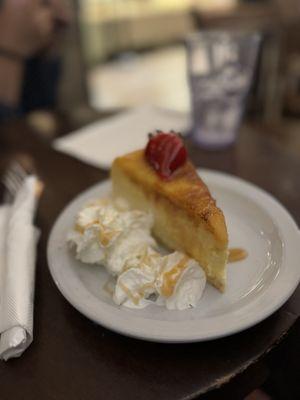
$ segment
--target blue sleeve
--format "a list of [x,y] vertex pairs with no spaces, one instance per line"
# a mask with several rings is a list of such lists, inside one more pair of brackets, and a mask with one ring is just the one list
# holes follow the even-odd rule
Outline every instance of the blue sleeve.
[[18,108],[11,107],[0,103],[0,122],[1,122],[7,119],[19,116],[21,114],[21,110]]
[[61,62],[58,58],[50,59],[45,59],[36,57],[27,61],[26,68],[25,68],[23,85],[19,107],[13,108],[0,103],[0,122],[6,119],[17,117],[23,114],[37,109],[54,108],[56,103],[58,82],[59,81],[61,66]]

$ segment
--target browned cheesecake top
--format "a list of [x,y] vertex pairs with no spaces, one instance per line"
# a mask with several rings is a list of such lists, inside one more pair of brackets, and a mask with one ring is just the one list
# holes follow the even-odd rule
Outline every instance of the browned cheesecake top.
[[223,246],[227,246],[228,242],[228,236],[224,216],[221,210],[218,208],[207,187],[198,175],[192,163],[188,161],[174,172],[169,180],[162,180],[148,163],[145,159],[144,150],[139,150],[118,158],[114,161],[114,165],[120,168],[130,179],[141,187],[147,194],[159,198],[161,195],[177,208],[185,211],[195,224],[205,223],[208,229],[216,236]]

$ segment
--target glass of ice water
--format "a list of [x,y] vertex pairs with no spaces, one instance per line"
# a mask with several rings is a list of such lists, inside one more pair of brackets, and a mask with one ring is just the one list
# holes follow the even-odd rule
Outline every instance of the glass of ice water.
[[245,105],[245,100],[250,88],[260,43],[260,37],[259,33],[244,32],[212,31],[199,32],[190,36],[187,40],[188,70],[188,77],[190,86],[193,120],[193,124],[191,132],[192,138],[204,148],[213,149],[220,149],[231,145],[236,139]]

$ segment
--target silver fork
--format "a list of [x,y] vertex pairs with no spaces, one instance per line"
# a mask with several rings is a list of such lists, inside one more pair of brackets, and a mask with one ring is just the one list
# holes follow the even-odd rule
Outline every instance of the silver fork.
[[15,161],[13,161],[9,166],[4,174],[2,178],[2,182],[4,186],[5,189],[4,194],[4,202],[7,203],[11,203],[14,199],[23,182],[27,175],[26,171],[19,162]]

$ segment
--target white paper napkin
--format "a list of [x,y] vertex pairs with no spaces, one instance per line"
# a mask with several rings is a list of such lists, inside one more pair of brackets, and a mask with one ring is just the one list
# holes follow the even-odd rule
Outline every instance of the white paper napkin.
[[12,357],[19,357],[32,341],[33,335],[33,304],[35,273],[36,247],[38,239],[38,231],[33,225],[33,219],[36,207],[37,198],[36,194],[37,180],[36,176],[30,176],[25,179],[23,184],[18,192],[12,205],[0,207],[0,284],[1,288],[0,295],[0,358],[6,360]]
[[101,121],[96,122],[62,138],[55,140],[53,145],[55,149],[73,156],[85,162],[94,166],[109,169],[115,157],[135,150],[144,147],[147,141],[147,136],[149,132],[153,132],[157,129],[168,131],[172,129],[185,134],[190,124],[190,119],[188,114],[175,111],[161,109],[148,106],[127,111]]

